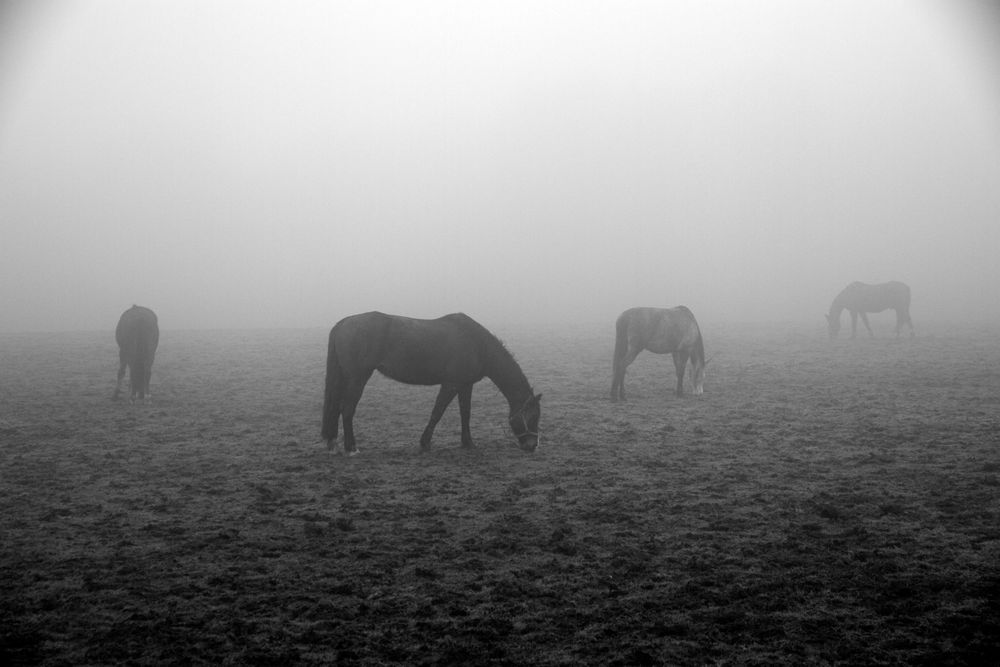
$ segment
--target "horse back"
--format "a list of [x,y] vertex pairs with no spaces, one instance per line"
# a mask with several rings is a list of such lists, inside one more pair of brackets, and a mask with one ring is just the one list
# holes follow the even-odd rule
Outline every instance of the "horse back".
[[656,308],[646,307],[632,308],[622,313],[617,323],[619,335],[626,334],[630,347],[643,348],[657,354],[672,353],[681,349],[690,349],[701,340],[700,330],[692,312],[685,305],[672,308]]
[[463,383],[478,381],[484,376],[486,349],[482,333],[489,335],[484,328],[466,315],[458,313],[430,320],[393,315],[374,311],[347,317],[336,324],[331,332],[331,349],[336,355],[341,367],[354,376],[366,377],[376,370],[395,380],[409,384],[434,385],[450,382]]
[[891,281],[886,283],[872,284],[854,282],[848,285],[835,300],[850,310],[865,312],[879,312],[889,309],[905,311],[909,308],[911,296],[909,286],[899,281]]

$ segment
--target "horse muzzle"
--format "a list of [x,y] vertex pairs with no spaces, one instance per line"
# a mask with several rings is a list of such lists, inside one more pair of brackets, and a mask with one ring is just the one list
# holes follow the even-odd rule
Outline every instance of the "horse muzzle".
[[540,436],[536,434],[527,434],[518,438],[518,444],[519,448],[526,452],[534,452],[540,442]]

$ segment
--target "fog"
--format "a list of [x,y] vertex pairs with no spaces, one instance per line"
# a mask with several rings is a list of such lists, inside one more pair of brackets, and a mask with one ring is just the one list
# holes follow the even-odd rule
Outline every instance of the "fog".
[[330,326],[344,315],[373,309],[425,318],[462,309],[489,326],[526,322],[610,322],[626,307],[688,305],[703,320],[821,322],[833,296],[850,281],[901,280],[911,285],[913,321],[1000,320],[1000,14],[990,2],[923,1],[607,2],[211,2],[24,2],[2,4],[0,28],[0,331],[110,329],[133,302],[156,309],[163,328]]

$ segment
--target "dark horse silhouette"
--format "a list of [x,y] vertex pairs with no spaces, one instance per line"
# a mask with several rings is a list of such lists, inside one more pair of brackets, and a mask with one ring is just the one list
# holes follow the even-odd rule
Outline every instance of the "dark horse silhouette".
[[616,337],[613,360],[613,378],[611,392],[611,400],[625,399],[624,382],[626,369],[643,349],[658,354],[672,353],[677,378],[676,395],[682,396],[685,365],[690,361],[693,393],[700,395],[703,391],[704,369],[706,364],[702,335],[692,312],[685,305],[672,308],[632,308],[623,312],[616,321]]
[[851,338],[856,338],[857,322],[859,315],[870,335],[874,335],[866,313],[877,313],[889,309],[896,310],[896,335],[899,336],[903,325],[909,325],[910,336],[915,335],[909,312],[911,298],[910,289],[906,284],[896,281],[878,284],[868,284],[860,282],[853,282],[843,289],[834,299],[826,316],[829,336],[834,339],[840,331],[840,317],[842,310],[847,309],[850,314],[852,329]]
[[353,417],[365,385],[375,370],[396,381],[418,385],[441,385],[428,423],[420,439],[421,448],[429,448],[434,428],[455,396],[459,398],[462,446],[473,446],[469,423],[473,384],[486,377],[493,381],[509,403],[509,425],[520,447],[532,452],[539,443],[540,395],[535,395],[520,367],[511,354],[495,336],[467,315],[458,312],[431,321],[370,312],[344,318],[333,327],[329,335],[322,429],[322,435],[331,449],[337,437],[339,419],[344,423],[344,451],[350,455],[357,453]]
[[130,400],[135,400],[136,396],[143,400],[148,395],[151,372],[159,337],[159,333],[157,317],[153,311],[144,307],[134,305],[122,314],[115,331],[115,337],[119,347],[120,365],[117,377],[117,385],[114,394],[115,399],[119,398],[126,367],[130,369]]

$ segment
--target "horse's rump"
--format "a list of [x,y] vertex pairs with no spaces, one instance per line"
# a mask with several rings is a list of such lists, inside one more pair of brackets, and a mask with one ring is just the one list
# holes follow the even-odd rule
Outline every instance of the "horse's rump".
[[149,308],[134,305],[122,314],[116,327],[115,336],[119,349],[120,360],[119,385],[116,396],[120,390],[120,384],[126,365],[129,371],[132,398],[137,394],[143,399],[148,391],[152,365],[154,361],[159,338],[158,319],[155,313]]

